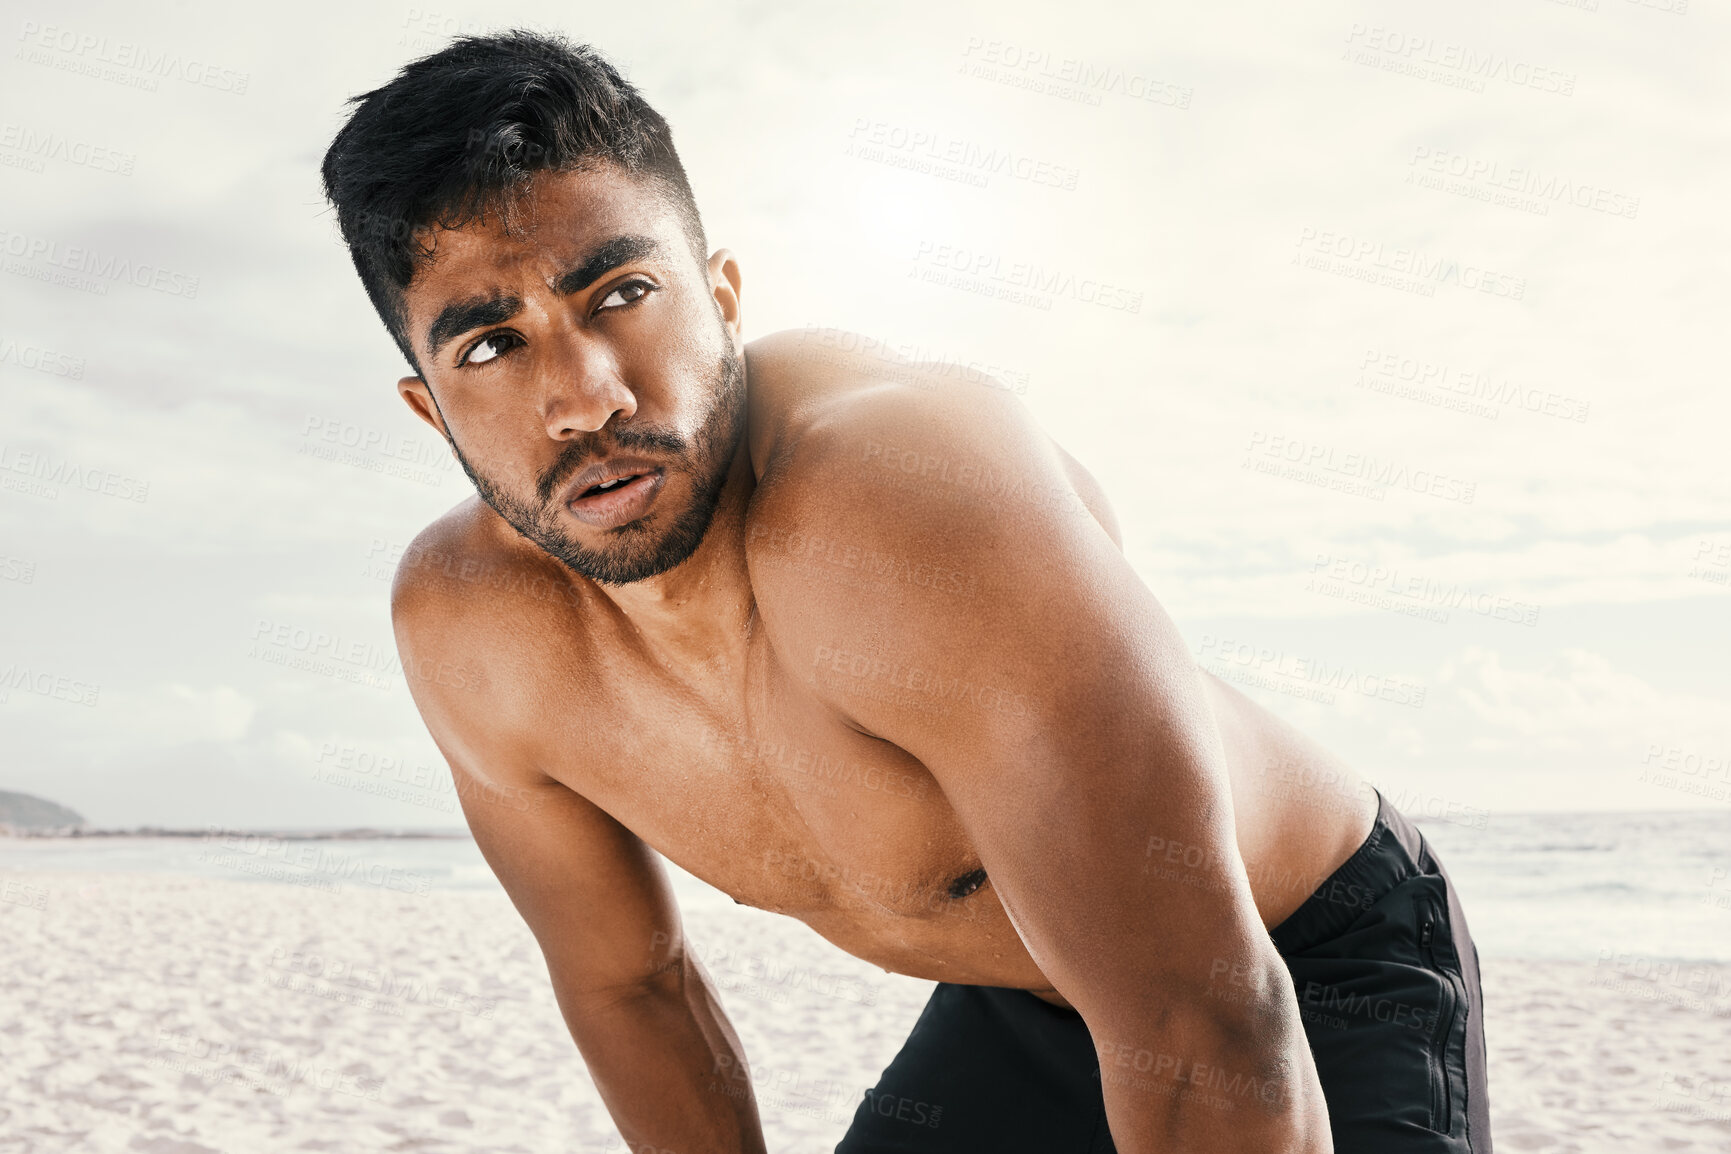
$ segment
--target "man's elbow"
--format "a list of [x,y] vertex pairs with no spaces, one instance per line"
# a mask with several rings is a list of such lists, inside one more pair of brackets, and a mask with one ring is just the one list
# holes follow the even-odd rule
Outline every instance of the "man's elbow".
[[1260,982],[1234,999],[1209,999],[1160,1013],[1161,1024],[1142,1037],[1097,1040],[1103,1088],[1111,1104],[1115,1138],[1121,1130],[1161,1136],[1152,1146],[1120,1141],[1120,1150],[1184,1149],[1325,1154],[1332,1149],[1325,1102],[1288,979]]
[[[1326,1112],[1322,1105],[1321,1089],[1289,974],[1277,960],[1252,994],[1238,1003],[1217,999],[1207,1012],[1220,1066],[1209,1078],[1215,1084],[1231,1088],[1226,1100],[1257,1108],[1271,1119],[1304,1120],[1314,1108],[1321,1110],[1326,1135]],[[1313,1147],[1305,1145],[1290,1148],[1309,1151]]]

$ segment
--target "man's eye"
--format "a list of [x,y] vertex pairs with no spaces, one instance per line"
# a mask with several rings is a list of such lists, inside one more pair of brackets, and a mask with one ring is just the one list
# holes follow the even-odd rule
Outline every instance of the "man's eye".
[[482,339],[459,361],[459,365],[474,365],[488,362],[496,358],[520,341],[510,333],[496,333]]
[[614,308],[634,303],[656,290],[655,286],[643,280],[632,280],[621,284],[606,296],[597,307],[597,311],[609,308]]

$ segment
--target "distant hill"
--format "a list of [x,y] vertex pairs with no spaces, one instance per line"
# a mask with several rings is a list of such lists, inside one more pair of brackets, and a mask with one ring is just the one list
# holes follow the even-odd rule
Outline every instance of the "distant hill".
[[21,831],[30,831],[85,826],[85,820],[80,814],[63,806],[28,794],[0,791],[0,833],[8,832],[7,827]]

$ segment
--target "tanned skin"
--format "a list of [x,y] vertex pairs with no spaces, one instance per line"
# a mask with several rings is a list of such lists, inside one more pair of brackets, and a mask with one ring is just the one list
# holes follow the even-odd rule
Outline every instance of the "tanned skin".
[[[626,1140],[684,1154],[763,1151],[755,1100],[725,1075],[746,1061],[708,977],[686,950],[661,856],[748,905],[793,916],[853,956],[915,978],[1025,989],[1081,1013],[1101,1054],[1109,1128],[1124,1154],[1331,1150],[1326,1112],[1289,976],[1267,935],[1369,835],[1375,798],[1331,755],[1195,665],[1179,632],[1122,555],[1116,522],[1098,483],[1044,434],[1009,392],[919,367],[844,356],[811,332],[742,340],[740,265],[725,248],[701,263],[654,186],[607,165],[536,177],[511,212],[442,232],[406,292],[407,329],[422,372],[398,383],[406,402],[451,442],[499,503],[597,556],[642,556],[703,490],[698,453],[644,449],[626,430],[657,429],[692,447],[716,412],[717,366],[730,357],[745,373],[738,447],[711,463],[720,496],[696,551],[663,573],[620,584],[583,577],[474,498],[425,529],[408,556],[462,561],[401,566],[393,591],[394,628],[417,706],[455,774],[477,843],[541,945],[565,1020]],[[623,527],[564,503],[577,470],[624,460],[659,488]],[[1201,1066],[1255,1092],[1198,1097],[1149,1069],[1142,1055],[1176,1056],[1187,1079]],[[622,236],[657,242],[585,283],[570,274]],[[853,765],[820,790],[813,773]]]

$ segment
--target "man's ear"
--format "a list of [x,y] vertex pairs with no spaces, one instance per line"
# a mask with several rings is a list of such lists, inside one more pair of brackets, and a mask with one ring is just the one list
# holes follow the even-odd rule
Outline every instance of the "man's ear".
[[737,345],[741,337],[742,327],[740,306],[741,278],[739,264],[730,250],[723,248],[717,250],[709,259],[707,266],[713,295],[721,314],[722,319]]
[[417,416],[432,427],[449,443],[450,439],[439,410],[425,381],[418,374],[401,378],[396,385],[399,394]]

